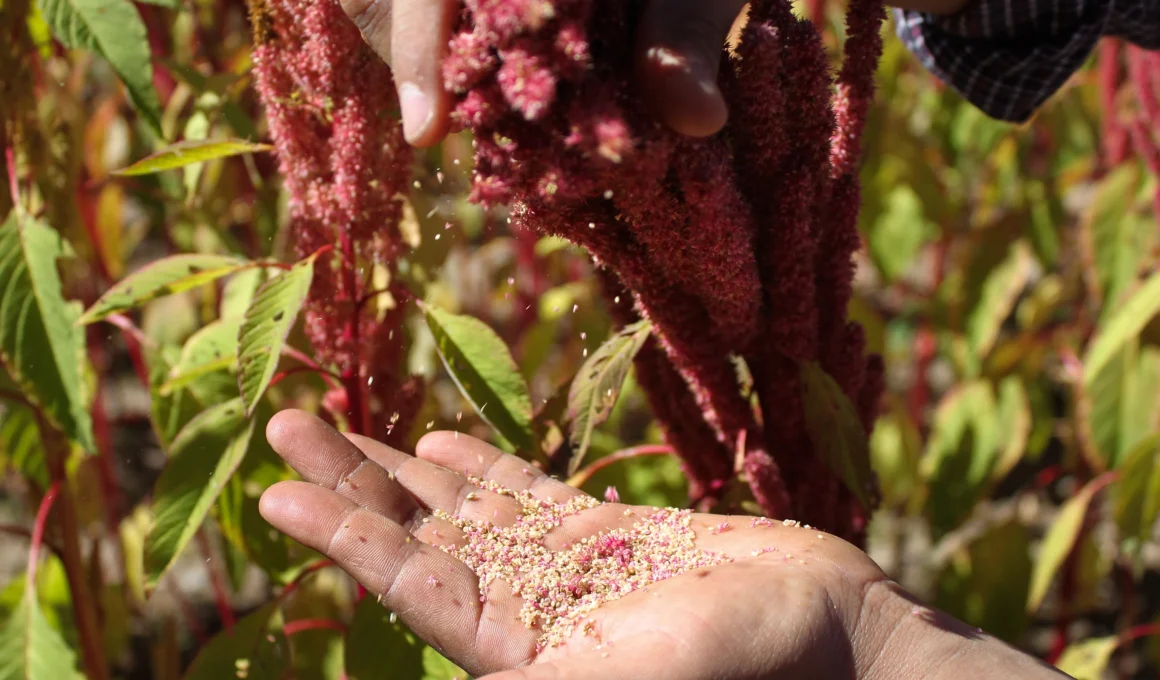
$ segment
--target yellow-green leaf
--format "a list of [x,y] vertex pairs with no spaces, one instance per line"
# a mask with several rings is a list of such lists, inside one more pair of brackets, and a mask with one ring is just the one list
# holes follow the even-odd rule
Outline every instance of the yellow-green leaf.
[[440,356],[451,377],[465,397],[484,421],[519,449],[531,452],[536,446],[532,425],[532,408],[527,386],[506,345],[485,323],[470,316],[453,314],[429,305],[423,305],[423,310]]
[[76,311],[64,298],[56,263],[59,258],[71,255],[71,250],[58,232],[26,215],[18,216],[15,210],[0,228],[0,356],[9,374],[24,395],[39,408],[52,424],[87,451],[94,449],[91,419],[84,397],[86,391],[82,380],[85,346],[84,334],[75,327]]
[[204,254],[183,254],[165,258],[149,264],[123,279],[109,289],[82,316],[79,323],[91,323],[141,305],[148,301],[194,288],[252,266],[247,260],[232,256]]
[[1056,574],[1075,545],[1094,495],[1107,484],[1109,477],[1101,476],[1090,482],[1062,506],[1043,539],[1036,556],[1027,603],[1027,610],[1032,613],[1039,608]]
[[869,441],[860,419],[853,405],[837,383],[815,362],[803,362],[799,368],[802,381],[806,427],[815,451],[841,479],[865,508],[871,509],[871,493],[874,487],[873,476],[870,466]]
[[652,324],[646,320],[641,320],[623,328],[602,344],[579,369],[570,386],[566,410],[572,454],[568,467],[568,475],[574,474],[582,462],[591,443],[592,435],[596,427],[607,419],[616,403],[635,357],[652,333]]
[[1113,654],[1120,643],[1116,635],[1085,640],[1068,646],[1063,652],[1056,663],[1057,668],[1078,680],[1101,680]]
[[114,173],[123,176],[134,176],[150,174],[214,160],[249,153],[264,152],[273,149],[270,145],[250,142],[236,139],[217,139],[209,140],[187,141],[173,144]]
[[66,47],[91,51],[105,58],[121,78],[137,111],[157,135],[161,135],[161,106],[152,82],[153,69],[145,25],[133,4],[128,0],[38,0],[38,5],[45,20],[58,40]]
[[76,666],[76,655],[45,617],[36,599],[36,588],[26,587],[17,607],[0,629],[0,677],[4,680],[69,680],[77,677]]
[[1104,368],[1126,344],[1138,337],[1143,328],[1160,312],[1160,271],[1151,275],[1140,288],[1135,291],[1124,304],[1118,306],[1101,325],[1100,330],[1089,346],[1084,358],[1084,375],[1085,385],[1090,386]]
[[1160,434],[1153,434],[1140,441],[1127,455],[1120,469],[1120,477],[1114,492],[1114,511],[1122,540],[1133,541],[1136,546],[1141,546],[1151,538],[1153,527],[1160,515]]
[[252,414],[274,375],[287,337],[309,292],[312,281],[314,264],[317,258],[316,253],[297,263],[289,270],[263,284],[248,307],[241,324],[238,337],[239,387],[247,415]]
[[155,586],[163,574],[174,562],[200,527],[220,493],[243,459],[254,430],[254,422],[245,420],[240,398],[212,407],[193,419],[175,438],[171,447],[171,456],[155,486],[153,494],[153,524],[146,539],[145,560],[149,584]]
[[201,403],[210,404],[238,396],[236,379],[227,371],[237,365],[237,339],[241,323],[241,318],[217,319],[193,334],[186,342],[179,360],[170,372],[168,379],[159,389],[160,396],[169,396],[179,389],[188,388]]

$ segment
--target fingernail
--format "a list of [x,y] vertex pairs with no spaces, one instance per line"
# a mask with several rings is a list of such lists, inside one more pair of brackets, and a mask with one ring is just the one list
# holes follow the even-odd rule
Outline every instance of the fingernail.
[[405,137],[409,143],[421,137],[429,125],[433,114],[430,100],[417,85],[408,82],[399,85],[399,98]]

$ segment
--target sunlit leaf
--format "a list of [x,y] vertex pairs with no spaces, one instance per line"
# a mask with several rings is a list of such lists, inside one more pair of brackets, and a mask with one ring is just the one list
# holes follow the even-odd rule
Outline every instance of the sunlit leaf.
[[114,314],[139,306],[148,301],[197,287],[251,266],[251,262],[232,256],[200,254],[185,254],[167,257],[152,263],[136,271],[120,281],[103,294],[81,317],[80,323],[93,323]]
[[233,139],[215,140],[187,141],[173,144],[114,173],[123,176],[133,176],[150,174],[214,160],[249,153],[263,152],[271,150],[273,146]]
[[1033,257],[1027,245],[1020,241],[1011,245],[1005,258],[987,274],[979,291],[978,299],[968,313],[966,321],[966,335],[974,355],[980,360],[986,357],[994,345],[1003,322],[1010,314],[1033,270]]
[[37,602],[35,588],[26,588],[17,608],[0,629],[0,678],[7,680],[49,680],[76,678],[76,655],[57,631],[49,623]]
[[1144,185],[1145,178],[1138,164],[1126,163],[1113,169],[1099,183],[1089,209],[1081,225],[1081,245],[1087,252],[1083,262],[1091,266],[1085,273],[1105,302],[1102,318],[1114,313],[1123,293],[1136,281],[1143,259],[1150,251],[1155,239],[1155,217],[1140,209],[1136,199]]
[[1160,409],[1156,395],[1160,390],[1160,350],[1137,339],[1128,341],[1105,365],[1081,394],[1085,408],[1080,409],[1081,415],[1086,415],[1087,430],[1079,433],[1089,439],[1081,452],[1091,459],[1087,463],[1097,470],[1115,469],[1132,448],[1155,428]]
[[68,48],[89,50],[107,59],[122,80],[138,112],[156,133],[160,135],[161,106],[153,84],[153,70],[146,29],[137,10],[129,0],[38,0],[38,4],[46,22],[57,39]]
[[229,278],[223,286],[219,307],[219,315],[221,319],[241,318],[245,313],[258,290],[266,279],[266,271],[261,268],[251,268],[239,272]]
[[1099,331],[1089,346],[1084,358],[1084,379],[1086,385],[1090,385],[1105,367],[1126,344],[1137,338],[1147,323],[1160,312],[1160,271],[1151,275],[1140,288],[1135,291],[1124,304],[1118,305],[1101,325]]
[[310,290],[317,253],[295,264],[292,268],[262,285],[247,309],[241,324],[238,337],[239,387],[247,414],[252,414],[275,374],[286,339]]
[[1056,663],[1057,668],[1078,680],[1101,680],[1119,643],[1118,636],[1106,636],[1108,637],[1093,638],[1071,644],[1063,652]]
[[633,360],[650,336],[652,329],[651,323],[645,320],[626,326],[601,345],[578,370],[569,390],[566,414],[570,429],[569,436],[572,447],[572,455],[568,467],[568,475],[574,474],[586,455],[594,429],[607,419],[618,399],[625,380],[633,364]]
[[1154,434],[1142,440],[1127,455],[1120,469],[1120,478],[1115,487],[1114,496],[1115,517],[1123,540],[1134,540],[1136,545],[1140,546],[1151,538],[1153,527],[1160,516],[1160,434]]
[[817,454],[843,481],[855,497],[868,510],[871,506],[871,494],[873,487],[873,474],[870,467],[869,440],[856,410],[835,380],[815,362],[805,362],[800,365],[806,426],[811,441]]
[[170,458],[155,486],[153,494],[153,525],[146,540],[145,559],[149,585],[155,585],[184,549],[197,532],[223,488],[242,461],[254,430],[254,421],[245,422],[240,398],[210,408],[189,423],[173,441]]
[[235,318],[217,320],[206,325],[187,340],[178,363],[171,369],[168,379],[159,389],[161,396],[167,396],[182,388],[188,388],[201,403],[206,404],[216,403],[238,395],[237,381],[228,371],[237,365],[237,339],[241,324],[241,318]]
[[1030,404],[1023,381],[1017,377],[1011,376],[1001,381],[998,386],[998,397],[996,405],[996,433],[999,450],[998,456],[990,472],[991,481],[998,482],[1009,473],[1022,459],[1026,451],[1032,427],[1032,417]]
[[59,233],[27,216],[19,216],[14,211],[0,228],[0,356],[9,374],[25,397],[37,405],[52,423],[88,452],[94,449],[91,417],[84,399],[85,389],[82,379],[85,344],[83,333],[75,327],[76,311],[63,297],[60,278],[56,266],[57,259],[72,253]]
[[1093,497],[1106,483],[1106,478],[1096,478],[1067,501],[1060,509],[1043,539],[1036,557],[1027,603],[1027,611],[1032,612],[1036,611],[1042,603],[1055,576],[1065,560],[1074,547]]
[[868,227],[867,237],[870,253],[885,280],[892,281],[903,275],[915,263],[917,254],[927,241],[937,232],[924,213],[924,205],[914,188],[907,184],[899,182],[894,184],[883,198],[882,210]]
[[169,378],[171,370],[180,361],[181,349],[171,345],[162,345],[146,352],[146,359],[149,372],[150,390],[150,420],[162,448],[168,449],[172,440],[192,418],[202,411],[202,407],[187,389],[176,389],[165,395],[161,394],[160,388]]
[[527,386],[506,345],[485,323],[470,316],[453,314],[429,305],[424,305],[423,310],[440,356],[451,377],[481,418],[520,450],[531,451],[536,447],[532,426],[532,408]]
[[919,497],[919,462],[921,458],[922,445],[919,432],[902,408],[895,408],[879,418],[872,433],[870,443],[870,454],[873,463],[872,467],[879,477],[884,506],[906,508]]
[[984,492],[1000,454],[998,435],[998,417],[992,386],[985,381],[972,381],[960,385],[946,395],[937,407],[920,470],[930,486],[929,514],[933,532],[936,538],[955,527],[970,514]]
[[279,606],[279,600],[274,600],[238,621],[231,630],[223,630],[213,637],[200,651],[184,675],[184,680],[216,680],[242,678],[246,680],[277,680],[283,677],[287,661],[286,638],[271,625]]

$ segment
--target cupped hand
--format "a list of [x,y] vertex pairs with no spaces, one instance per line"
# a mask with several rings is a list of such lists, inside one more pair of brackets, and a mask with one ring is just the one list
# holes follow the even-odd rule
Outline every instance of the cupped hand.
[[[520,506],[512,497],[481,490],[469,481],[469,476],[558,503],[583,493],[545,475],[524,461],[465,435],[439,431],[423,437],[412,457],[366,437],[343,435],[306,412],[285,410],[271,421],[266,435],[275,449],[305,480],[274,484],[261,498],[261,513],[278,529],[331,558],[405,621],[417,634],[475,676],[496,673],[494,680],[586,678],[649,680],[712,678],[850,678],[874,660],[863,629],[878,616],[866,596],[887,583],[884,575],[861,551],[831,535],[779,521],[755,525],[752,517],[697,514],[691,520],[698,548],[733,558],[731,562],[691,571],[604,604],[588,615],[594,626],[574,633],[564,644],[535,652],[540,629],[528,629],[518,618],[523,603],[504,582],[493,583],[481,603],[478,578],[467,566],[440,548],[463,540],[463,532],[434,512],[505,526],[515,521]],[[618,527],[628,527],[654,512],[653,508],[606,503],[572,516],[545,537],[551,549]]]
[[[658,116],[678,132],[696,136],[712,135],[726,123],[726,106],[716,83],[721,51],[730,28],[744,5],[744,0],[650,0],[641,24],[637,41],[635,70],[641,92]],[[342,7],[362,33],[369,45],[390,65],[398,91],[406,139],[417,146],[430,146],[444,137],[449,126],[450,97],[443,88],[440,65],[446,51],[452,26],[460,7],[460,0],[340,0]]]

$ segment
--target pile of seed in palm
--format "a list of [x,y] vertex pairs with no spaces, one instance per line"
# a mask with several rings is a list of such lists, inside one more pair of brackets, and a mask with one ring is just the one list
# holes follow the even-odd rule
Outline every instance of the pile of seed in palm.
[[442,548],[468,565],[480,578],[480,592],[486,595],[489,584],[498,579],[510,583],[514,594],[525,599],[520,618],[527,627],[542,626],[537,650],[564,643],[579,627],[588,634],[592,629],[585,617],[602,604],[612,601],[649,585],[693,570],[728,562],[732,559],[696,548],[690,510],[660,509],[639,519],[631,528],[617,528],[578,540],[561,550],[551,550],[545,545],[544,538],[568,517],[602,504],[594,498],[580,495],[560,504],[536,498],[526,491],[515,492],[487,480],[471,479],[479,487],[515,499],[522,507],[515,524],[500,527],[487,522],[467,520],[437,511],[436,515],[462,529],[467,539],[461,544]]

